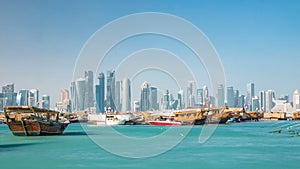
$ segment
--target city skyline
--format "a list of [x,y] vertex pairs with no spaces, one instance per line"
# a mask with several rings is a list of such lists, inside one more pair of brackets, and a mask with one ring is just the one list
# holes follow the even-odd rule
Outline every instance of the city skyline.
[[[0,42],[1,47],[0,54],[2,62],[0,69],[1,86],[11,83],[15,84],[16,90],[38,88],[41,94],[49,94],[52,99],[51,103],[52,107],[58,101],[60,89],[69,88],[77,57],[80,50],[90,36],[100,28],[109,22],[123,16],[139,12],[152,12],[156,11],[173,14],[188,20],[204,32],[215,47],[223,64],[227,81],[227,86],[233,86],[245,94],[245,83],[252,82],[256,83],[256,91],[273,89],[279,94],[287,94],[292,97],[294,90],[300,88],[299,71],[294,71],[300,61],[298,55],[299,33],[300,27],[298,11],[300,1],[254,1],[248,2],[232,0],[227,2],[217,1],[192,1],[185,3],[170,1],[161,2],[155,1],[146,1],[139,3],[132,1],[118,5],[114,5],[117,1],[102,1],[92,5],[88,3],[78,3],[70,4],[66,2],[54,1],[43,3],[39,3],[35,1],[1,1],[0,17],[3,22],[0,32],[1,37]],[[164,40],[160,43],[153,43],[158,40],[153,38],[145,38],[150,42],[140,44],[134,41],[128,43],[127,47],[133,50],[126,50],[121,46],[121,51],[112,54],[125,55],[132,52],[136,48],[145,46],[166,48],[180,55],[180,51],[176,51],[177,45],[172,43],[168,48],[168,41]],[[209,85],[206,77],[201,81],[200,86]],[[104,70],[113,69],[115,65],[113,64],[103,68]],[[189,58],[190,53],[183,53],[183,58]],[[13,65],[24,65],[24,68],[17,68]],[[76,11],[84,9],[88,11],[80,13]],[[188,63],[191,68],[199,66]],[[162,87],[163,91],[167,87]]]
[[[143,82],[140,88],[140,98],[136,99],[132,99],[132,90],[139,90],[131,88],[130,78],[125,77],[120,81],[115,79],[115,71],[107,71],[106,79],[104,73],[100,73],[98,77],[99,83],[93,84],[93,71],[85,71],[83,76],[70,83],[71,94],[67,88],[60,91],[60,101],[55,103],[55,109],[61,111],[68,112],[89,110],[91,111],[96,110],[96,112],[101,113],[108,111],[126,112],[131,111],[172,110],[180,110],[188,107],[203,106],[216,107],[225,105],[230,107],[243,108],[248,111],[257,111],[268,112],[276,110],[280,111],[284,110],[293,111],[298,111],[300,103],[300,95],[297,88],[292,95],[276,95],[276,91],[270,89],[259,91],[255,91],[255,85],[252,81],[246,84],[247,94],[240,93],[234,86],[227,86],[226,93],[223,86],[219,84],[217,96],[213,96],[209,95],[209,88],[205,85],[201,88],[197,88],[194,81],[187,81],[187,87],[185,92],[181,89],[174,93],[170,93],[168,88],[165,93],[159,93],[157,88],[153,86],[148,82]],[[2,93],[0,93],[0,106],[3,110],[3,105],[38,106],[49,110],[51,101],[49,95],[43,94],[39,101],[39,89],[24,89],[17,91],[14,90],[14,84],[9,84],[2,87]],[[92,101],[88,101],[90,97]],[[137,105],[140,108],[136,109]]]

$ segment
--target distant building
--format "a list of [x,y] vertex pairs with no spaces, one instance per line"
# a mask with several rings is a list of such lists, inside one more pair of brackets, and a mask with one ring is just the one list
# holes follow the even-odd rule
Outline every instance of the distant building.
[[122,103],[121,105],[122,107],[122,112],[126,112],[131,111],[131,87],[130,80],[128,78],[124,78],[122,81],[121,94],[122,98],[121,96]]
[[26,90],[22,89],[24,90],[19,90],[18,94],[17,95],[16,102],[18,106],[28,106],[29,90]]
[[215,105],[216,105],[216,100],[214,96],[209,96],[208,101],[208,105],[207,106],[211,107]]
[[228,87],[227,88],[227,106],[232,107],[234,107],[234,90],[232,86]]
[[39,90],[37,89],[31,89],[29,92],[28,105],[31,106],[35,106],[40,107],[39,102],[40,101],[39,98]]
[[69,97],[69,91],[67,89],[63,89],[62,91],[61,89],[60,96],[60,101],[56,103],[56,107],[58,111],[63,112],[71,112],[71,101]]
[[247,86],[247,97],[246,102],[248,106],[248,107],[250,110],[251,112],[252,110],[252,105],[251,107],[252,101],[252,99],[255,95],[254,83],[248,83]]
[[224,105],[225,101],[225,95],[224,86],[221,84],[218,85],[217,94],[217,99],[218,103],[217,106],[220,107],[224,106],[225,104]]
[[121,103],[121,81],[116,81],[115,86],[115,94],[113,98],[114,103],[116,111],[120,112],[122,108]]
[[293,112],[296,110],[291,106],[290,102],[289,104],[286,100],[274,100],[274,107],[269,111],[274,112],[285,112],[287,115],[287,117],[291,117],[293,116]]
[[135,112],[139,112],[140,110],[140,102],[138,101],[134,101],[133,110]]
[[183,98],[184,98],[183,94],[183,90],[179,90],[177,96],[178,94],[178,104],[177,109],[179,109],[180,110],[184,108],[184,102]]
[[3,100],[4,98],[3,103],[3,105],[6,106],[12,106],[16,105],[16,101],[17,93],[14,92],[14,84],[9,84],[2,87]]
[[239,107],[238,104],[239,106],[238,102],[239,104],[239,90],[235,90],[234,93],[234,107],[237,107],[235,108]]
[[71,111],[76,111],[91,110],[95,110],[94,90],[94,85],[93,72],[91,71],[85,71],[84,76],[75,80],[74,82],[71,82],[70,92],[71,94]]
[[113,98],[115,95],[115,71],[108,71],[107,73],[107,77],[106,82],[107,80],[106,91],[106,109],[110,111],[114,111],[116,107],[114,102],[114,98]]
[[272,90],[268,90],[266,93],[266,108],[265,112],[268,112],[266,113],[270,112],[273,107],[274,107],[275,103],[274,104],[275,96],[275,92]]
[[204,101],[204,99],[203,95],[204,97],[203,93],[203,89],[197,89],[197,94],[196,103],[198,106],[202,106]]
[[300,94],[298,90],[295,90],[293,94],[293,106],[295,110],[299,111],[300,109]]
[[3,111],[4,107],[4,100],[3,93],[0,93],[0,111]]
[[238,108],[244,108],[246,103],[245,102],[245,95],[239,95],[238,104]]
[[166,110],[171,109],[170,104],[170,94],[168,90],[166,90],[166,93],[164,95],[164,100],[163,98],[164,106],[165,111]]
[[191,107],[195,106],[196,90],[196,85],[195,81],[188,81],[187,92],[187,107]]
[[96,111],[100,113],[101,113],[105,112],[104,107],[105,109],[105,77],[104,73],[100,73],[98,77],[99,82],[98,86],[97,84],[95,88],[96,98]]
[[150,106],[151,104],[150,109],[153,110],[157,110],[159,109],[158,100],[158,95],[157,88],[155,87],[150,87]]
[[266,92],[264,91],[260,91],[259,93],[259,97],[260,109],[262,112],[266,112]]
[[42,98],[42,108],[45,109],[50,109],[50,96],[46,95],[43,95]]
[[150,108],[150,84],[146,82],[144,82],[141,86],[141,90],[140,105],[139,104],[140,111],[148,111]]
[[285,100],[288,104],[289,100],[289,95],[282,95],[277,99],[280,100]]
[[75,81],[75,89],[76,95],[74,95],[78,98],[74,99],[77,101],[75,106],[75,110],[81,111],[85,110],[85,103],[86,99],[85,101],[86,91],[85,93],[86,86],[86,82],[85,78],[80,78]]
[[94,91],[93,93],[94,85],[93,72],[91,71],[86,71],[85,74],[85,87],[84,104],[84,109],[88,109],[89,108],[94,107]]
[[209,98],[209,94],[208,87],[207,86],[203,86],[203,102],[206,102]]
[[74,81],[75,82],[71,82],[70,90],[71,96],[71,110],[72,112],[76,110],[77,110],[78,101],[78,97],[76,89],[76,82]]
[[252,104],[251,102],[252,107],[252,111],[258,111],[259,109],[259,100],[258,96],[254,96],[253,98],[252,96]]

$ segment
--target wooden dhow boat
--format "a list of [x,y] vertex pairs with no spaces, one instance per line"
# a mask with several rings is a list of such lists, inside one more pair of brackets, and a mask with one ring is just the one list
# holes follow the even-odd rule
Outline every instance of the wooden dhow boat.
[[5,106],[4,109],[4,113],[7,120],[7,124],[13,135],[18,136],[28,136],[51,135],[57,135],[62,134],[70,122],[68,120],[62,121],[59,120],[59,112],[51,110],[43,109],[31,106]]

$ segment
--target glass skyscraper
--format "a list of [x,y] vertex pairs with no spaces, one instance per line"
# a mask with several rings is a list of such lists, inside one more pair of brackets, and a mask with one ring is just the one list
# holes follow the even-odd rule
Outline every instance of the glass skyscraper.
[[148,111],[150,108],[150,84],[146,82],[144,82],[141,87],[141,91],[140,104],[140,111]]
[[234,90],[232,86],[228,87],[227,88],[227,106],[232,107],[234,107]]
[[100,73],[98,77],[99,83],[100,84],[96,85],[96,91],[95,89],[96,97],[96,108],[97,112],[103,113],[104,112],[105,112],[105,84],[105,77],[104,73]]
[[221,84],[218,85],[217,95],[218,107],[220,107],[224,106],[224,101],[225,97],[224,86]]
[[106,108],[111,111],[114,111],[115,109],[114,96],[115,98],[115,71],[108,71],[107,74],[107,81],[106,79],[107,83],[106,88],[107,88],[106,91]]
[[121,100],[122,100],[121,104],[122,108],[122,112],[126,112],[131,110],[131,89],[130,80],[128,78],[124,78],[122,81],[121,94]]

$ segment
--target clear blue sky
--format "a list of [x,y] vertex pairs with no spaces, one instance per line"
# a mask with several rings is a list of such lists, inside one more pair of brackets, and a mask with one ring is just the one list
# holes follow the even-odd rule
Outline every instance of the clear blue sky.
[[42,94],[48,94],[53,98],[52,103],[56,101],[59,95],[59,91],[64,88],[69,88],[75,62],[80,50],[89,37],[96,31],[109,22],[122,16],[139,12],[160,12],[174,14],[191,22],[204,32],[214,45],[224,66],[228,85],[231,85],[245,93],[246,83],[251,81],[255,83],[256,93],[260,90],[275,89],[278,97],[281,94],[290,94],[296,89],[300,89],[300,72],[299,68],[300,58],[300,0],[215,0],[181,1],[172,0],[160,1],[139,1],[116,1],[112,0],[88,1],[47,0],[43,1],[35,0],[0,0],[0,7],[0,86],[12,82],[16,84],[16,89],[27,88],[39,88]]

